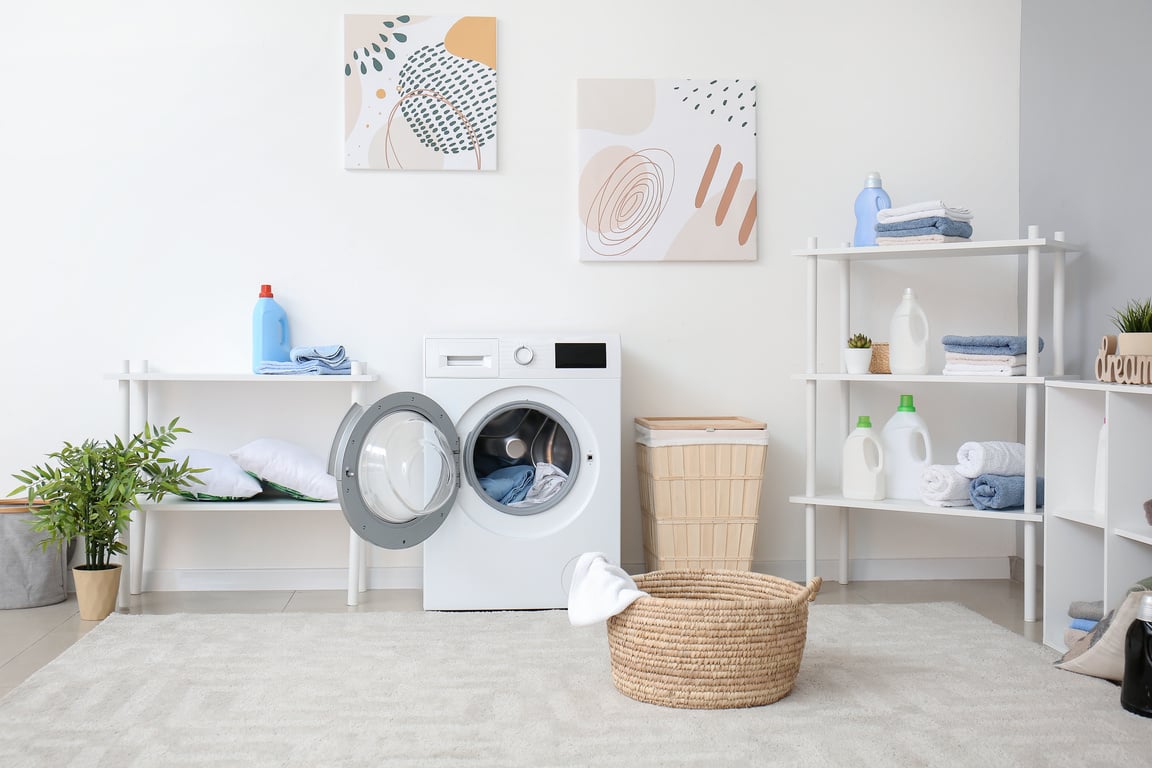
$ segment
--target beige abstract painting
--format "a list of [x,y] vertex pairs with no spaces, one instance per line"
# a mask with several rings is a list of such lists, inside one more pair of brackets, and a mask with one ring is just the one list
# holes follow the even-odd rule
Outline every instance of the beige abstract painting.
[[586,261],[748,261],[757,259],[756,144],[756,84],[750,80],[643,79],[586,79],[578,81],[579,257]]
[[497,168],[496,18],[461,16],[345,15],[345,169],[492,171]]

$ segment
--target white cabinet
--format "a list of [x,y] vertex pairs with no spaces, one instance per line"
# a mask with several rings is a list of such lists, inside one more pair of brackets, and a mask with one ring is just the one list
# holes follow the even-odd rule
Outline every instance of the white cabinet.
[[[149,410],[149,390],[158,383],[211,385],[243,383],[258,387],[298,387],[303,394],[320,388],[329,393],[335,388],[347,388],[351,404],[365,401],[365,386],[378,377],[365,372],[363,362],[353,361],[351,375],[277,375],[149,372],[146,360],[134,366],[124,360],[120,372],[106,376],[118,382],[119,400],[118,434],[124,439],[142,430],[145,423],[151,421]],[[171,513],[210,510],[256,510],[270,514],[299,511],[340,510],[339,502],[306,502],[289,499],[275,499],[228,502],[189,501],[178,497],[168,496],[158,502],[146,502],[131,521],[126,542],[130,554],[123,563],[124,571],[120,584],[120,605],[126,605],[129,594],[139,594],[142,588],[145,539],[148,516],[153,513]],[[349,528],[348,605],[356,605],[363,580],[359,537]],[[301,398],[301,408],[307,408],[307,399]],[[204,403],[205,409],[212,406],[211,400]],[[333,435],[337,424],[332,424]]]
[[[1035,621],[1036,529],[1044,517],[1036,508],[1038,402],[1046,379],[1039,372],[1038,344],[1041,255],[1050,256],[1053,289],[1052,336],[1046,348],[1051,350],[1054,376],[1064,374],[1063,335],[1065,252],[1078,249],[1064,242],[1062,232],[1050,239],[1039,236],[1037,227],[1029,227],[1027,238],[1015,240],[823,249],[811,238],[807,248],[792,252],[807,261],[806,371],[794,377],[806,381],[806,469],[804,494],[789,497],[791,502],[804,505],[806,514],[806,579],[816,576],[815,514],[818,509],[837,511],[840,520],[839,583],[848,583],[848,510],[864,509],[1022,522],[1024,527],[1024,555],[1025,621]],[[991,397],[1010,397],[1023,387],[1025,412],[1023,434],[1017,439],[1026,445],[1026,493],[1024,510],[1011,512],[980,511],[971,507],[943,508],[906,500],[863,501],[843,498],[838,487],[839,472],[826,472],[827,488],[817,488],[817,385],[832,382],[839,388],[841,429],[840,444],[848,434],[852,388],[882,383],[905,383],[910,393],[929,387],[980,387]],[[850,335],[852,315],[850,306],[852,266],[866,262],[975,257],[984,256],[1026,257],[1026,335],[1029,339],[1026,376],[852,375],[839,371],[817,371],[818,308],[818,268],[822,260],[839,264],[839,331],[836,337],[842,341]],[[975,284],[980,279],[978,270],[972,278]]]
[[[1149,471],[1149,437],[1152,433],[1152,387],[1070,381],[1046,383],[1046,464],[1047,468],[1044,597],[1044,644],[1065,651],[1064,632],[1069,623],[1068,610],[1071,601],[1103,600],[1105,613],[1119,605],[1133,582],[1152,576],[1152,529],[1142,507],[1152,496],[1152,475]],[[1103,516],[1094,513],[1098,434],[1107,418],[1106,469],[1100,481],[1105,485]]]

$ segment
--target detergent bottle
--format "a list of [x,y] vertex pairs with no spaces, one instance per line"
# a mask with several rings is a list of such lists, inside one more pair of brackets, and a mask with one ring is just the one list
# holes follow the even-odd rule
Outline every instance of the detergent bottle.
[[287,315],[281,306],[276,302],[270,284],[262,284],[260,292],[253,314],[253,372],[258,374],[260,365],[263,361],[289,361],[291,347]]
[[892,374],[926,374],[928,370],[928,349],[929,327],[928,319],[918,303],[912,288],[906,288],[901,301],[892,318],[890,326],[889,355],[889,365]]
[[882,447],[872,428],[870,417],[862,414],[858,419],[857,426],[849,435],[843,447],[842,472],[842,493],[844,497],[853,499],[878,500],[885,498],[884,456]]
[[856,224],[853,241],[853,247],[876,246],[876,233],[877,215],[879,210],[891,207],[891,201],[888,194],[881,188],[881,177],[877,171],[867,174],[865,187],[858,195],[855,200],[854,209],[856,217]]
[[922,473],[932,462],[931,440],[925,423],[916,412],[912,395],[900,395],[900,403],[896,412],[885,425],[881,434],[881,443],[885,464],[885,483],[887,498],[898,499],[921,499],[920,484]]

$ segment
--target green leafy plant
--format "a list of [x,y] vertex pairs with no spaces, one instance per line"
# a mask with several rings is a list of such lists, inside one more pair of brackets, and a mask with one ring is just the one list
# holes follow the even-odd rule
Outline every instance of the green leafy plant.
[[1115,314],[1109,319],[1121,333],[1143,333],[1152,332],[1152,298],[1142,300],[1131,300],[1122,308],[1113,310]]
[[872,347],[872,340],[867,336],[861,333],[856,333],[849,338],[847,345],[849,349],[867,349]]
[[142,432],[135,434],[126,442],[118,436],[113,440],[86,440],[78,445],[66,442],[60,450],[47,454],[50,462],[21,471],[12,476],[22,484],[7,495],[26,494],[34,518],[33,530],[48,534],[40,543],[42,547],[65,544],[77,537],[84,537],[85,559],[84,570],[101,570],[111,568],[110,555],[126,553],[126,546],[120,539],[130,521],[132,511],[139,509],[139,496],[154,502],[169,493],[175,493],[188,482],[203,483],[195,475],[207,469],[188,467],[188,460],[179,463],[161,454],[187,429],[177,426],[178,419],[173,419],[168,425],[155,427],[145,424]]

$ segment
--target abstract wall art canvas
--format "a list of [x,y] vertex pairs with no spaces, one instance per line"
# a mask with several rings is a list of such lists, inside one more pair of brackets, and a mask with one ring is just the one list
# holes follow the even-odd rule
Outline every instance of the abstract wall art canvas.
[[756,86],[753,81],[736,79],[586,79],[578,81],[578,203],[580,259],[587,261],[745,261],[757,259],[756,146]]
[[471,16],[345,15],[345,169],[429,170],[495,170],[497,166],[497,35],[495,18]]

